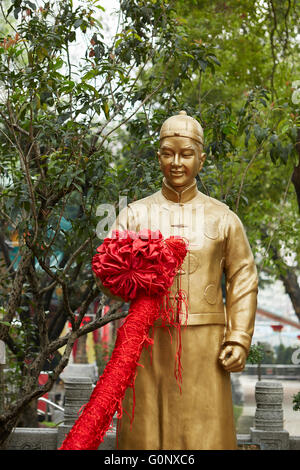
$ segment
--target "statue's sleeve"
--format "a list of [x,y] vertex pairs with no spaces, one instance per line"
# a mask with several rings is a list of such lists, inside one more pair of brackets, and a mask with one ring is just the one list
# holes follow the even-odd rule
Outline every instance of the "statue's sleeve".
[[223,343],[237,343],[243,346],[248,353],[254,329],[255,318],[257,303],[258,282],[257,271],[253,255],[243,226],[238,216],[230,210],[227,215],[227,222],[225,225],[225,238],[226,242],[225,251],[226,298],[226,306],[227,326]]

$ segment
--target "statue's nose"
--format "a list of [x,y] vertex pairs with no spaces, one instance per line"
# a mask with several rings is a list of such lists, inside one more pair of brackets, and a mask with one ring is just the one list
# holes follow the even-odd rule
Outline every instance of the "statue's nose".
[[181,165],[181,161],[179,153],[176,152],[174,156],[173,163],[174,166],[179,166]]

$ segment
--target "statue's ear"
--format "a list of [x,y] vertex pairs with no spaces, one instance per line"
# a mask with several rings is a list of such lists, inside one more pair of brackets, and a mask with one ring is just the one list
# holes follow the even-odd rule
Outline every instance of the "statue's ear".
[[205,162],[206,158],[206,153],[201,153],[200,157],[199,170],[200,171],[201,171]]

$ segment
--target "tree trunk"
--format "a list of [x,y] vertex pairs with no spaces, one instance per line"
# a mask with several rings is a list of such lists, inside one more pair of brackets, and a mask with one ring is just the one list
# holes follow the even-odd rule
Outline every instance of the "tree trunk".
[[[293,306],[295,312],[300,322],[300,286],[298,280],[297,275],[294,268],[284,264],[284,272],[281,273],[279,277],[282,282],[283,282],[286,292],[289,296]],[[277,250],[272,244],[271,248],[272,252],[272,257],[275,262],[283,263],[283,262]]]
[[293,173],[292,176],[292,182],[294,186],[297,198],[298,205],[299,211],[300,213],[300,129],[299,127],[297,135],[296,150],[298,154],[299,158],[298,165],[294,167]]
[[280,278],[283,283],[285,287],[286,292],[289,296],[293,306],[295,312],[300,322],[300,288],[297,277],[295,273],[292,269],[293,268],[287,268],[285,274],[286,275],[280,275]]
[[39,423],[38,419],[37,406],[37,400],[35,399],[29,403],[22,411],[18,420],[18,427],[24,427],[37,428]]
[[0,449],[1,449],[5,450],[7,443],[7,441],[14,428],[16,427],[18,421],[18,417],[14,417],[8,420],[2,420],[0,417]]

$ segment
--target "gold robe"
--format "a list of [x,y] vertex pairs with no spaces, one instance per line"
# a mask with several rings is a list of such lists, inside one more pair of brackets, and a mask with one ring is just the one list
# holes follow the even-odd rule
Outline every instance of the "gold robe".
[[[174,191],[164,179],[161,191],[128,205],[119,215],[113,229],[138,231],[144,228],[159,229],[164,236],[181,235],[189,240],[189,250],[180,273],[175,279],[172,290],[174,296],[179,287],[184,291],[188,302],[188,310],[181,317],[182,357],[182,394],[174,376],[174,364],[177,345],[176,329],[161,328],[158,320],[154,329],[154,342],[151,359],[149,350],[143,350],[135,383],[135,402],[134,421],[130,424],[133,402],[133,390],[128,388],[123,404],[124,411],[118,438],[118,449],[131,450],[207,450],[236,449],[236,439],[231,392],[230,374],[223,369],[218,359],[222,345],[228,342],[240,344],[248,351],[253,333],[256,309],[257,287],[257,273],[252,253],[243,227],[238,217],[224,204],[199,192],[195,182],[181,194]],[[224,308],[221,284],[223,272],[226,279],[226,303]]]

